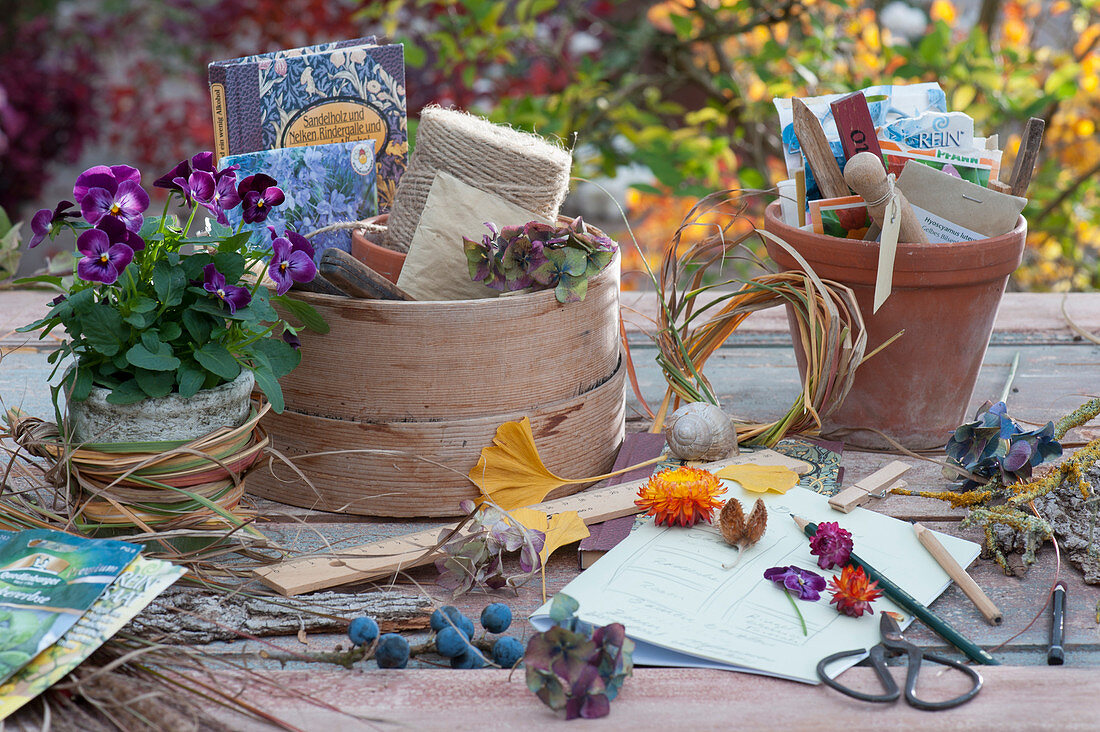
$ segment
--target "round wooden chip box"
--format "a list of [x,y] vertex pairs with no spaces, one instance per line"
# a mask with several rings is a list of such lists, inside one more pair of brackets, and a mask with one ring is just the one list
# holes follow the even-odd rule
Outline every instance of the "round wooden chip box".
[[[613,463],[625,429],[625,369],[620,362],[619,323],[619,257],[592,280],[583,302],[559,304],[552,290],[469,301],[405,302],[345,298],[301,292],[294,295],[314,305],[330,326],[328,335],[301,332],[303,360],[297,370],[282,379],[286,411],[264,418],[274,449],[291,458],[314,453],[369,449],[399,451],[406,454],[346,453],[308,457],[294,462],[316,487],[316,493],[277,459],[272,470],[258,469],[250,477],[248,491],[265,498],[303,507],[365,515],[399,517],[460,515],[459,503],[478,494],[466,476],[503,422],[529,416],[538,449],[548,469],[566,478],[606,473]],[[570,484],[549,494],[554,498],[574,492],[584,486]]]

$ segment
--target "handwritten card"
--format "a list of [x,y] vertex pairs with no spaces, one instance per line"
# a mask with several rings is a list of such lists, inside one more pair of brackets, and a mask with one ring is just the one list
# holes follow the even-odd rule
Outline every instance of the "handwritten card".
[[[788,515],[793,513],[814,522],[837,521],[853,535],[856,553],[924,604],[932,603],[952,581],[919,543],[910,524],[859,507],[845,516],[829,508],[827,497],[797,487],[784,494],[749,494],[734,482],[726,481],[728,497],[739,498],[747,511],[758,496],[763,498],[768,510],[768,529],[758,544],[746,550],[737,567],[727,570],[721,566],[734,560],[737,551],[724,542],[715,526],[699,525],[690,529],[658,527],[649,521],[561,590],[580,602],[579,618],[596,626],[620,621],[636,644],[635,664],[716,668],[761,674],[818,684],[815,668],[821,658],[840,651],[871,647],[880,641],[878,614],[888,610],[904,616],[903,629],[913,618],[885,597],[874,602],[874,615],[852,618],[839,614],[830,603],[827,591],[818,602],[797,601],[809,631],[805,635],[784,590],[762,576],[765,568],[794,565],[831,577],[834,572],[819,570],[804,535]],[[964,568],[979,555],[978,544],[939,533],[938,539]],[[549,627],[548,602],[530,619],[537,628]],[[831,673],[843,671],[843,663],[830,666]]]

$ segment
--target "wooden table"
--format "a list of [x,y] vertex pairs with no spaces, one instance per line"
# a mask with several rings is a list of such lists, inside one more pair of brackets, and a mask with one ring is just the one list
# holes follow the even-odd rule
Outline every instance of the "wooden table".
[[[1028,630],[1024,629],[1045,603],[1057,567],[1049,543],[1025,577],[1008,577],[990,560],[977,560],[970,573],[1005,613],[1004,624],[990,627],[954,585],[931,607],[965,634],[992,651],[1005,666],[982,668],[987,687],[972,704],[933,716],[898,705],[879,707],[851,701],[826,689],[742,674],[678,669],[638,669],[605,720],[573,723],[604,729],[809,727],[896,728],[935,724],[937,728],[1094,729],[1100,705],[1094,666],[1100,665],[1097,613],[1100,588],[1085,586],[1078,571],[1063,563],[1061,574],[1068,584],[1067,667],[1046,667],[1049,609]],[[373,727],[508,729],[556,724],[555,717],[525,689],[521,674],[493,671],[327,669],[316,666],[283,667],[259,660],[260,642],[213,643],[208,649],[248,663],[284,687],[307,691],[341,710],[319,708],[287,696],[261,691],[238,675],[222,672],[219,683],[241,685],[243,695],[307,729],[372,727],[342,715],[347,712],[379,720]],[[1040,424],[1069,412],[1100,388],[1100,347],[1076,335],[1062,315],[1063,295],[1006,294],[970,409],[1000,394],[1015,352],[1021,356],[1010,404],[1013,417]],[[708,363],[707,372],[728,410],[752,419],[767,420],[780,414],[798,393],[797,372],[782,313],[770,311],[752,316],[738,334]],[[27,411],[45,417],[53,415],[42,382],[46,373],[45,349],[10,330],[37,317],[44,299],[41,293],[0,292],[0,345],[6,353],[0,368],[0,395],[7,406],[22,404]],[[312,512],[261,502],[261,512],[271,518],[264,531],[304,551],[328,542],[348,546],[429,526],[424,521],[387,521]],[[979,532],[958,527],[964,513],[935,500],[892,496],[876,504],[874,509],[980,542]],[[630,335],[643,393],[653,404],[659,400],[664,384],[653,361],[654,349],[636,327]],[[1100,334],[1100,295],[1070,294],[1064,301],[1065,310],[1082,329]],[[873,472],[895,456],[846,450],[843,459],[846,484]],[[566,547],[548,562],[547,592],[555,592],[577,574],[576,552]],[[901,457],[914,468],[905,476],[912,488],[946,488],[937,465]],[[310,635],[304,645],[295,637],[269,639],[272,644],[294,650],[330,650],[341,639],[335,635]],[[421,589],[442,602],[449,594],[434,585],[435,570],[426,567],[409,573]],[[534,583],[509,602],[518,616],[542,602]],[[939,652],[950,652],[942,640],[917,624],[906,636]],[[653,298],[626,293],[623,305],[642,314],[654,310]],[[1100,422],[1071,432],[1066,441],[1081,442],[1100,436]],[[628,429],[643,428],[636,401],[628,389]],[[472,613],[490,600],[483,595],[468,595],[455,603]]]

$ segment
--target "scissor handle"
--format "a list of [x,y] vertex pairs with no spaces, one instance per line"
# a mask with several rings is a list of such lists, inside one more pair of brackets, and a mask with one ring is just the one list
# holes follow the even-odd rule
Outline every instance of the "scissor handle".
[[[972,667],[952,659],[931,653],[925,653],[915,646],[911,646],[913,650],[908,651],[908,667],[905,688],[905,697],[908,703],[915,708],[931,711],[949,709],[960,705],[970,700],[976,696],[983,686],[983,680],[979,672]],[[955,698],[942,701],[929,701],[923,700],[916,696],[916,689],[917,681],[922,664],[922,660],[957,669],[969,677],[974,683],[973,687],[965,693]]]
[[831,663],[865,653],[864,649],[859,649],[836,653],[821,660],[816,667],[816,672],[824,684],[837,691],[853,698],[868,702],[885,703],[896,701],[901,695],[901,691],[887,669],[885,661],[885,648],[880,644],[872,647],[869,651],[869,657],[871,664],[883,687],[885,693],[878,695],[862,692],[840,684],[835,678],[828,675],[826,669]]

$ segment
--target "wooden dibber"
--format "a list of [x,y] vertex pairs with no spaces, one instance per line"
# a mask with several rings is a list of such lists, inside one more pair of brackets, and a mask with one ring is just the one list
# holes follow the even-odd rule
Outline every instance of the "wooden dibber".
[[866,503],[872,498],[883,498],[890,489],[904,487],[905,481],[898,480],[900,476],[912,467],[900,461],[893,461],[888,465],[857,482],[851,486],[845,488],[829,499],[830,507],[843,513],[849,513],[855,508]]
[[1039,118],[1031,117],[1026,124],[1019,150],[1013,167],[1010,192],[1012,196],[1025,196],[1031,180],[1044,134],[1045,126],[1045,121]]
[[320,262],[319,271],[325,278],[342,291],[353,297],[389,300],[415,300],[410,295],[393,283],[346,252],[335,248],[329,248],[324,251]]
[[[867,203],[868,212],[876,223],[882,226],[886,208],[889,200],[890,186],[880,158],[869,152],[862,152],[851,158],[846,164],[843,176],[852,190],[863,198]],[[898,201],[901,217],[898,240],[902,243],[927,243],[927,238],[912,208],[902,192],[895,187],[892,193]]]
[[817,117],[799,98],[792,99],[793,129],[823,197],[832,198],[850,195],[848,187],[837,163],[825,134]]
[[964,593],[974,604],[988,622],[993,625],[1000,625],[1003,620],[1003,614],[986,594],[949,553],[930,530],[916,522],[914,530],[919,541],[935,559]]

